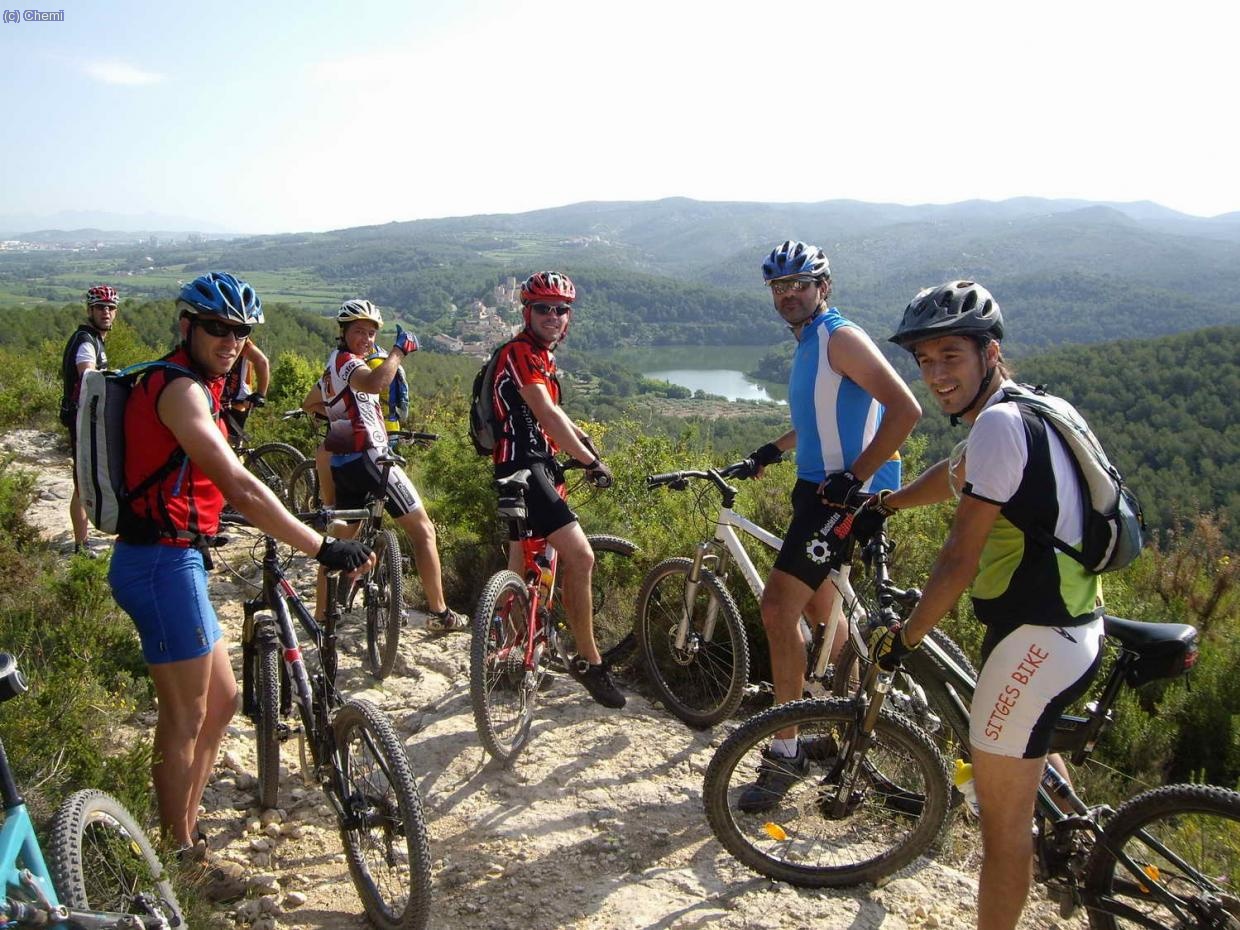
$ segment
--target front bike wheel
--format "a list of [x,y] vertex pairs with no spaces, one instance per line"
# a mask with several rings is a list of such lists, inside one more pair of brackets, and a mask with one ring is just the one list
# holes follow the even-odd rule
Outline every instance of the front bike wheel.
[[254,667],[249,671],[255,684],[255,730],[257,757],[257,798],[261,808],[272,809],[278,807],[280,745],[279,738],[280,710],[280,647],[273,630],[258,632],[253,657]]
[[[932,845],[945,825],[949,800],[946,764],[923,732],[884,709],[868,746],[861,747],[858,704],[851,700],[799,700],[772,708],[746,721],[724,741],[708,766],[702,795],[711,828],[724,847],[746,866],[773,879],[808,887],[835,887],[875,881],[903,867]],[[764,751],[776,732],[797,726],[805,761],[783,767]],[[755,802],[753,786],[780,784],[765,797],[759,792]]]
[[285,503],[290,512],[295,514],[315,512],[322,507],[316,463],[315,458],[309,458],[297,464],[289,474]]
[[524,654],[529,627],[529,597],[524,581],[514,572],[503,570],[492,576],[483,591],[474,614],[471,646],[470,691],[474,717],[480,740],[490,756],[509,765],[528,740],[536,691],[526,673]]
[[[692,727],[708,727],[732,715],[741,703],[748,678],[749,656],[747,637],[734,599],[713,573],[704,568],[691,605],[686,602],[692,561],[686,558],[670,558],[658,564],[647,574],[638,597],[636,635],[639,650],[647,675],[668,710]],[[677,646],[678,631],[687,610],[688,622],[683,646]]]
[[404,622],[403,562],[398,537],[392,529],[378,532],[373,549],[377,561],[371,577],[363,579],[367,637],[367,661],[372,674],[379,679],[387,677],[393,669],[397,658],[401,629]]
[[261,445],[249,452],[244,459],[245,467],[269,488],[282,501],[287,501],[290,478],[295,467],[305,460],[305,456],[296,448],[286,443],[273,442]]
[[[596,534],[587,537],[594,556],[594,566],[592,574],[593,628],[595,642],[605,665],[612,665],[623,661],[633,652],[635,644],[632,609],[641,581],[640,569],[633,559],[638,547],[630,541],[617,536]],[[565,656],[576,653],[576,647],[563,607],[563,597],[556,599],[552,614]]]
[[332,723],[340,764],[340,773],[345,792],[340,830],[351,875],[371,924],[382,930],[419,930],[427,925],[431,895],[430,858],[427,827],[421,801],[403,745],[387,717],[370,702],[354,699],[341,706]]
[[[1085,889],[1091,930],[1154,926],[1227,930],[1240,929],[1240,793],[1213,786],[1177,784],[1146,791],[1124,803],[1109,820],[1086,868]],[[1118,858],[1127,857],[1141,874],[1134,874]],[[1112,909],[1128,913],[1107,913]]]
[[172,927],[185,927],[180,906],[159,858],[145,832],[122,805],[112,796],[98,790],[80,790],[66,799],[57,812],[52,822],[50,866],[53,882],[62,903],[73,908],[131,915],[163,915]]

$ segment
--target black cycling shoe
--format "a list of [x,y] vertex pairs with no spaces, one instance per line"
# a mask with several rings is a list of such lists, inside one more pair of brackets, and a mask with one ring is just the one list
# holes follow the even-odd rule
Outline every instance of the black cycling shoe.
[[579,656],[573,656],[568,663],[568,673],[584,686],[594,700],[601,705],[615,709],[624,707],[627,699],[619,690],[612,679],[609,671],[605,664],[594,665]]
[[757,780],[742,791],[737,806],[744,813],[759,813],[775,809],[790,789],[809,774],[809,760],[805,746],[798,742],[797,755],[789,757],[774,753],[769,747],[762,751],[762,762],[759,767]]

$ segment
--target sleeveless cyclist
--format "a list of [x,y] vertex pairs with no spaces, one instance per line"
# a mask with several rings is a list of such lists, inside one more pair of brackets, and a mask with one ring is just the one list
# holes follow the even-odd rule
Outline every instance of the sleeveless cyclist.
[[[883,416],[883,406],[856,383],[831,368],[828,351],[832,334],[844,327],[855,325],[843,317],[836,308],[829,308],[803,327],[795,350],[789,381],[789,402],[792,424],[796,432],[796,461],[798,478],[818,485],[831,473],[849,469],[877,432]],[[901,469],[898,453],[864,483],[862,490],[870,493],[900,487]]]
[[553,440],[539,424],[533,413],[520,395],[520,390],[528,385],[541,384],[546,388],[553,403],[559,406],[561,393],[554,355],[523,331],[501,349],[496,365],[493,386],[493,409],[500,428],[492,455],[497,474],[504,475],[536,463],[551,461],[559,450]]
[[244,402],[253,393],[250,386],[253,379],[253,366],[243,353],[224,378],[224,385],[221,397],[221,404],[224,409],[230,409],[236,404]]
[[388,440],[378,395],[357,391],[349,386],[349,380],[357,370],[369,370],[366,360],[343,349],[338,349],[331,352],[320,386],[330,423],[326,448],[335,455],[357,454],[370,449],[387,449]]
[[[185,456],[172,432],[158,417],[157,404],[164,389],[172,380],[192,376],[163,368],[151,371],[135,385],[126,406],[124,419],[125,445],[125,486],[134,490],[163,469],[167,473],[129,501],[137,525],[122,530],[120,539],[132,543],[155,543],[177,547],[188,547],[218,534],[220,514],[225,503],[222,493],[200,469]],[[201,381],[209,393],[212,412],[221,433],[227,438],[226,426],[218,418],[223,377]],[[163,358],[190,369],[191,362],[187,352],[180,348]]]
[[72,427],[75,420],[81,385],[81,376],[78,371],[78,365],[84,362],[89,362],[97,369],[106,369],[108,364],[104,342],[98,330],[88,324],[81,324],[67,342],[62,357],[62,397],[59,415],[63,425]]

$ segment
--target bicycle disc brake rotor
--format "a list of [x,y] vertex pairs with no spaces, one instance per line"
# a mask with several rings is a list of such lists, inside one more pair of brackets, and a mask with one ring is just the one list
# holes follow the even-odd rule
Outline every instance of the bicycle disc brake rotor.
[[686,635],[684,648],[677,649],[675,639],[676,641],[677,628],[673,626],[668,631],[668,646],[667,653],[676,664],[683,667],[691,666],[696,662],[701,645],[701,641],[696,631],[690,630]]

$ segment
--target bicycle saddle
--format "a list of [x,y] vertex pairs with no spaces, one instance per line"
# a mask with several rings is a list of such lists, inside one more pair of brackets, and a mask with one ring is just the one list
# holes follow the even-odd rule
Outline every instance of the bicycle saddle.
[[1162,678],[1174,678],[1185,672],[1195,664],[1198,657],[1197,630],[1192,625],[1173,623],[1154,623],[1104,616],[1104,628],[1107,635],[1119,641],[1125,649],[1137,655],[1126,672],[1126,679],[1133,687]]
[[496,488],[501,497],[515,496],[528,490],[531,473],[529,469],[521,469],[504,478],[496,479]]

